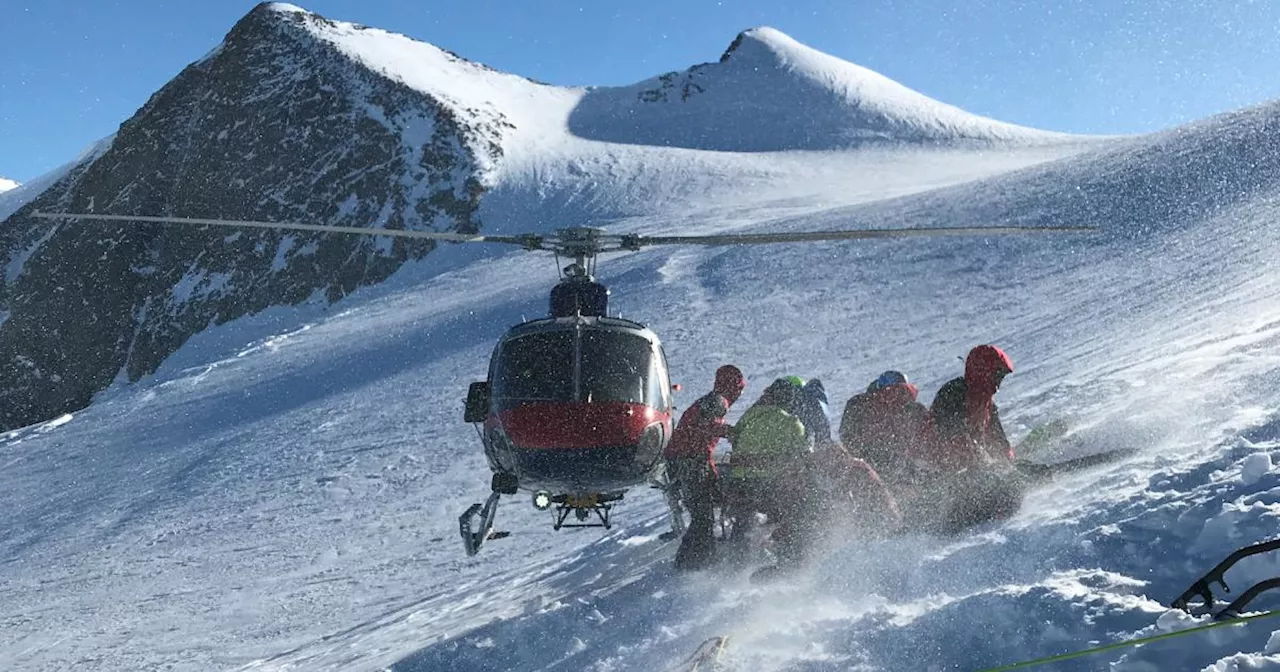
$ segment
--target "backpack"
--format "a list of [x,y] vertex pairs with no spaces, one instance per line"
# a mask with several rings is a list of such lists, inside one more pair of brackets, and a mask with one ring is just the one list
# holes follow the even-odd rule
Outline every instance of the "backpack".
[[730,462],[730,476],[736,478],[773,478],[779,476],[792,466],[796,459],[809,456],[813,450],[813,443],[800,419],[780,407],[757,405],[747,411],[736,425]]

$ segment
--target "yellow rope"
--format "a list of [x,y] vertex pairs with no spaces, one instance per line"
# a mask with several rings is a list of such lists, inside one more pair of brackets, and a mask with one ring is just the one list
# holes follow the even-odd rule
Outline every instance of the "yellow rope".
[[1033,667],[1078,658],[1103,652],[1177,637],[1228,625],[1235,625],[1280,615],[1280,610],[1273,610],[1252,615],[1225,620],[1176,631],[1116,642],[1093,648],[1046,657],[982,670],[981,672],[1002,672]]

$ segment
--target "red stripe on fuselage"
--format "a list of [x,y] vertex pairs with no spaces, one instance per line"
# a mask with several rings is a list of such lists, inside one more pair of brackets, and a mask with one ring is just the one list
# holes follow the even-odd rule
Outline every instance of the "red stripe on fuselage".
[[[644,429],[655,422],[670,423],[670,413],[664,413],[643,404],[620,402],[543,402],[527,404],[499,412],[496,419],[516,447],[526,449],[570,449],[597,448],[635,445]],[[496,422],[491,415],[489,423]]]

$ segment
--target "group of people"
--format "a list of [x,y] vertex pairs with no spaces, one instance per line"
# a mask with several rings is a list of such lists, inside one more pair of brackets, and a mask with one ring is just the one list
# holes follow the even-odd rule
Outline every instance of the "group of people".
[[[772,523],[771,544],[779,564],[798,562],[836,514],[861,533],[882,534],[955,515],[953,501],[972,500],[976,475],[999,474],[1012,463],[1015,455],[1002,427],[994,397],[1004,377],[1014,370],[1009,356],[995,345],[980,345],[969,351],[963,375],[944,384],[929,407],[918,401],[918,390],[901,371],[886,371],[845,404],[837,436],[833,436],[823,382],[792,376],[775,379],[733,426],[725,420],[730,408],[740,399],[748,384],[741,369],[728,364],[717,369],[712,391],[696,400],[682,415],[665,452],[669,489],[689,512],[690,520],[675,558],[680,569],[699,569],[716,560],[715,511],[732,520],[732,536],[742,538],[760,513]],[[721,438],[733,446],[726,469],[718,465],[712,454]],[[1004,515],[1013,503],[1006,502],[983,515]]]

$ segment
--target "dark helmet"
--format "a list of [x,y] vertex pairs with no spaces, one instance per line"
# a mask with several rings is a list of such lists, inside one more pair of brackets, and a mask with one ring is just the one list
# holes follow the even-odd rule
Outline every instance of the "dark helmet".
[[763,392],[758,403],[769,406],[774,406],[785,409],[791,409],[798,394],[803,389],[803,382],[797,383],[798,377],[791,376],[776,378]]
[[810,400],[811,403],[815,403],[824,417],[829,409],[829,404],[828,397],[823,384],[820,379],[812,379],[805,384],[801,391],[804,397]]
[[816,399],[824,405],[828,403],[828,397],[823,384],[821,380],[815,378],[804,384],[803,389],[805,393],[811,397]]

